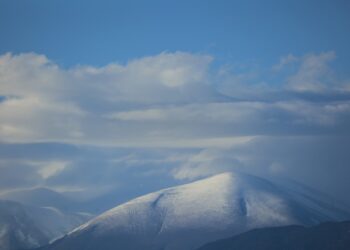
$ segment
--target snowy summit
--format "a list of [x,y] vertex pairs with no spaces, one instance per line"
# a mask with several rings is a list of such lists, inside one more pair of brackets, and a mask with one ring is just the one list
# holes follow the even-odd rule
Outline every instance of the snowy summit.
[[338,220],[349,218],[349,214],[314,197],[309,197],[299,191],[287,190],[259,177],[238,173],[225,173],[184,185],[166,189],[137,198],[112,209],[81,226],[62,239],[44,249],[66,250],[73,249],[114,249],[116,245],[122,249],[162,249],[173,250],[194,249],[208,242],[216,239],[234,235],[255,228],[295,224],[311,225],[328,220]]

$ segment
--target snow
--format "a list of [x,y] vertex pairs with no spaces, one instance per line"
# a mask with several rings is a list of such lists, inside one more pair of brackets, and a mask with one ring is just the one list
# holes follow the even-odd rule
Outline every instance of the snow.
[[[63,212],[55,208],[49,207],[37,207],[25,205],[11,201],[0,200],[0,249],[7,249],[22,248],[37,247],[43,244],[45,244],[64,235],[68,232],[90,219],[90,216]],[[13,239],[13,241],[9,241],[6,239]]]
[[[71,232],[68,238],[84,237],[85,231],[88,238],[93,237],[95,246],[99,245],[98,240],[108,236],[115,240],[114,244],[120,244],[122,240],[128,239],[129,242],[141,243],[153,247],[148,249],[157,249],[178,250],[195,249],[207,242],[241,233],[254,228],[289,225],[291,224],[312,225],[323,221],[349,219],[350,214],[335,208],[313,196],[309,191],[306,195],[300,190],[286,189],[269,181],[253,176],[240,173],[230,173],[221,174],[188,184],[162,190],[139,197],[116,207],[106,212]],[[123,245],[122,249],[139,249],[140,245],[131,247]]]
[[239,173],[225,173],[184,185],[166,189],[137,198],[114,208],[99,216],[71,232],[72,236],[82,234],[92,228],[96,236],[112,233],[128,233],[135,237],[146,234],[150,237],[162,242],[171,235],[187,231],[198,233],[207,232],[215,233],[196,242],[187,244],[184,239],[183,250],[190,245],[202,243],[217,238],[216,233],[220,233],[220,237],[228,236],[246,231],[254,228],[295,224],[302,224],[307,225],[331,219],[340,219],[329,206],[302,195],[298,192],[288,191],[261,178]]

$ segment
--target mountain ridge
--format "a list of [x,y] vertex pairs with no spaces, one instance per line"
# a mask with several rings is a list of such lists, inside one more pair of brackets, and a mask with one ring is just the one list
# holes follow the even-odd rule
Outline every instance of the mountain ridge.
[[85,214],[71,213],[67,213],[51,207],[38,207],[27,205],[12,201],[6,200],[0,200],[0,250],[10,250],[31,248],[41,246],[61,237],[68,232],[88,220],[92,216]]
[[79,204],[72,199],[66,197],[60,193],[45,187],[39,187],[35,188],[10,191],[6,193],[1,194],[0,197],[1,200],[9,200],[17,202],[28,205],[40,207],[54,207],[64,211],[74,212],[78,212],[79,208]]
[[224,173],[188,184],[165,189],[139,197],[114,208],[106,212],[69,233],[66,237],[43,249],[57,250],[82,249],[96,250],[103,245],[103,249],[113,249],[113,245],[117,244],[123,249],[165,249],[169,250],[186,249],[194,249],[211,240],[238,234],[251,229],[269,226],[277,226],[294,224],[313,225],[326,220],[340,220],[350,215],[346,212],[333,211],[311,200],[301,202],[293,197],[299,195],[290,193],[270,182],[261,178],[241,173]]

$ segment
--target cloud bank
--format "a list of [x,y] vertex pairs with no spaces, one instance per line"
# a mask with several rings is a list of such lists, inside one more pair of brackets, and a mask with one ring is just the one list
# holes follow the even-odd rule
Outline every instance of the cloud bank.
[[[209,56],[177,52],[132,60],[124,65],[113,63],[103,67],[82,66],[66,69],[62,68],[42,55],[32,53],[15,55],[7,54],[0,57],[0,90],[2,97],[0,108],[0,136],[4,142],[50,142],[101,144],[124,146],[144,146],[148,140],[153,140],[157,145],[172,146],[186,146],[186,140],[192,140],[250,135],[310,133],[310,128],[331,133],[348,124],[348,117],[350,108],[348,99],[349,91],[349,84],[339,82],[333,78],[329,63],[335,57],[334,52],[322,53],[318,55],[309,55],[292,60],[282,59],[278,65],[279,71],[291,64],[298,63],[295,72],[285,77],[278,86],[259,86],[259,82],[245,86],[244,82],[235,81],[233,72],[218,73],[209,67],[213,58]],[[316,101],[317,97],[332,99],[327,101]],[[177,141],[181,139],[185,143],[181,145]]]
[[[349,174],[347,149],[350,143],[350,81],[339,77],[332,63],[337,59],[333,51],[300,56],[288,55],[267,68],[241,70],[234,66],[227,65],[220,67],[212,65],[214,58],[208,55],[179,52],[165,52],[158,55],[134,59],[124,64],[114,63],[101,67],[79,65],[71,68],[63,68],[43,55],[32,53],[14,55],[10,53],[0,56],[0,140],[3,151],[0,160],[0,172],[2,189],[6,189],[44,185],[57,188],[89,190],[98,186],[102,190],[124,185],[122,179],[127,179],[134,183],[167,176],[168,183],[187,181],[233,169],[255,173],[288,176],[339,195],[341,188],[350,188],[343,177]],[[26,153],[34,150],[34,155]]]

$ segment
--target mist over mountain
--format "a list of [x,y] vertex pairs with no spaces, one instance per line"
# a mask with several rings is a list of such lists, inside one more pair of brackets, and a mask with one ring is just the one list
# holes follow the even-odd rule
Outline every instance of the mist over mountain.
[[299,191],[287,190],[264,179],[250,175],[239,173],[225,173],[184,185],[162,190],[137,198],[112,209],[79,227],[61,239],[41,249],[50,250],[66,250],[81,249],[94,250],[103,249],[108,250],[117,247],[124,250],[147,249],[188,250],[197,248],[207,242],[241,233],[256,228],[297,224],[302,225],[314,225],[324,221],[349,219],[350,215],[348,211],[314,197],[305,196]]
[[[61,210],[68,211],[79,211],[79,203],[71,199],[70,199],[63,195],[48,188],[35,188],[31,189],[18,190],[9,192],[0,195],[0,199],[4,200],[8,200],[20,202],[20,203],[34,206],[43,207],[54,207]],[[83,211],[86,212],[88,211]]]

